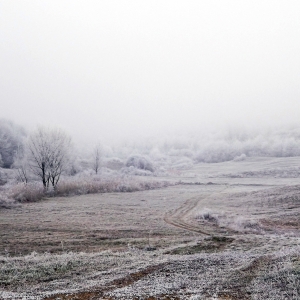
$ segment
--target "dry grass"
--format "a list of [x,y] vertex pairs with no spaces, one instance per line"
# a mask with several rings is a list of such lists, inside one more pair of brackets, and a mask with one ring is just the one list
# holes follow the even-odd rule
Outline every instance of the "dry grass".
[[[266,176],[263,180],[255,177],[247,178],[241,183],[242,178],[226,178],[231,181],[224,184],[220,167],[224,166],[227,170],[252,165],[245,161],[209,166],[205,165],[190,171],[209,170],[195,178],[195,182],[212,182],[216,184],[180,184],[159,189],[142,186],[143,191],[123,194],[115,183],[108,187],[113,192],[96,194],[47,198],[40,202],[26,203],[15,209],[0,211],[0,298],[7,299],[43,299],[47,297],[66,299],[194,299],[299,299],[300,289],[300,239],[299,235],[300,189],[298,185],[286,185],[286,177],[275,180]],[[81,193],[77,184],[60,192],[66,195]],[[213,235],[209,237],[200,234],[201,230]],[[83,191],[94,191],[87,185]],[[252,167],[259,169],[261,162]],[[192,183],[190,178],[177,178],[187,180]]]
[[[2,267],[0,273],[1,288],[5,288],[6,292],[0,292],[0,297],[8,299],[23,299],[25,288],[27,297],[35,295],[30,299],[42,299],[47,296],[57,295],[48,299],[91,299],[95,298],[80,298],[88,292],[93,297],[102,296],[101,299],[147,299],[153,297],[152,299],[162,299],[168,295],[182,299],[203,299],[227,297],[227,299],[285,299],[299,299],[299,282],[300,278],[299,267],[300,260],[299,253],[300,248],[296,246],[263,255],[254,251],[228,251],[216,253],[201,253],[190,255],[167,255],[160,252],[135,251],[115,252],[107,251],[96,253],[65,253],[58,255],[32,253],[31,255],[19,257],[0,257]],[[73,294],[73,298],[66,297]]]
[[42,184],[35,182],[26,184],[22,183],[19,183],[15,185],[10,189],[9,193],[9,197],[21,203],[28,202],[35,202],[41,200],[44,196],[45,198],[45,193]]
[[132,192],[148,190],[155,189],[167,186],[171,184],[167,182],[155,181],[150,180],[148,181],[142,181],[135,178],[119,178],[121,177],[107,179],[99,177],[92,178],[88,178],[75,180],[65,180],[60,182],[55,193],[56,196],[61,196],[80,195],[100,193],[123,192]]
[[[4,254],[6,249],[11,255],[28,254],[34,251],[39,253],[43,252],[82,251],[89,252],[110,249],[127,249],[129,243],[134,248],[143,248],[147,246],[149,237],[153,246],[161,247],[172,242],[173,238],[180,239],[190,234],[170,226],[163,221],[165,211],[180,204],[183,196],[188,198],[196,192],[193,187],[184,188],[184,194],[180,186],[172,186],[167,188],[129,193],[112,193],[94,194],[71,197],[51,197],[39,202],[29,203],[24,203],[16,210],[2,210],[0,220],[0,253]],[[62,240],[64,245],[64,250],[61,244]]]
[[[13,199],[21,203],[30,202],[36,202],[46,197],[70,196],[92,194],[102,193],[123,192],[132,192],[148,190],[160,188],[169,186],[172,183],[165,181],[143,180],[139,180],[129,177],[112,177],[107,179],[95,176],[88,176],[90,177],[78,178],[66,178],[60,181],[56,189],[45,192],[41,182],[19,183],[12,186],[8,192],[7,198]],[[0,203],[6,203],[4,201],[0,199]],[[1,206],[4,207],[4,204]]]

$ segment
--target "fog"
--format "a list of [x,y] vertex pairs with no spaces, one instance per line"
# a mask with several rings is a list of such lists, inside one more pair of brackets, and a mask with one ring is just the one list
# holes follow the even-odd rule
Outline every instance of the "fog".
[[227,128],[264,129],[299,124],[300,88],[300,1],[111,1],[4,1],[0,2],[0,62],[0,95],[1,103],[0,118],[7,118],[32,130],[37,124],[61,127],[78,140],[89,141],[116,141],[143,137],[174,136],[188,132],[194,133]]

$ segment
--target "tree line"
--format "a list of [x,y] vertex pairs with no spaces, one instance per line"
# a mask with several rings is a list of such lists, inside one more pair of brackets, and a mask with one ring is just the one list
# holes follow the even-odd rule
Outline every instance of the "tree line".
[[[0,167],[7,168],[13,168],[17,170],[17,174],[18,180],[26,184],[29,180],[29,176],[33,175],[41,181],[46,192],[50,188],[55,189],[62,175],[70,166],[73,149],[72,141],[70,136],[60,129],[50,128],[40,126],[33,132],[28,135],[22,127],[16,125],[12,122],[7,120],[0,120]],[[97,175],[100,167],[101,151],[101,147],[98,143],[93,152],[93,160],[92,167]]]

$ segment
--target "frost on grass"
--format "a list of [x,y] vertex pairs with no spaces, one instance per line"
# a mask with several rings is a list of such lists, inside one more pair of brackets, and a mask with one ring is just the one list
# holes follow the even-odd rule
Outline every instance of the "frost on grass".
[[276,254],[272,261],[267,264],[260,270],[249,288],[252,292],[253,299],[300,299],[300,247],[296,247],[291,249],[285,249]]
[[261,227],[259,221],[248,216],[249,217],[243,215],[237,216],[233,216],[224,212],[216,212],[211,209],[207,208],[203,208],[195,213],[194,216],[197,221],[203,224],[215,224],[215,225],[233,230],[234,232],[249,233],[256,233],[260,234],[264,232]]
[[160,262],[164,259],[159,255],[154,255],[148,252],[142,251],[113,252],[109,251],[94,253],[65,253],[58,255],[48,253],[40,254],[34,252],[30,255],[18,257],[0,256],[0,298],[11,293],[15,295],[12,299],[17,299],[17,295],[22,296],[34,295],[39,296],[67,292],[74,292],[84,288],[85,290],[95,286],[104,285],[108,282],[116,278],[121,278],[125,276],[131,271],[145,268],[151,264],[155,264]]
[[44,197],[59,196],[69,196],[90,194],[118,192],[131,192],[155,189],[169,186],[171,183],[164,181],[147,180],[147,181],[125,176],[124,177],[114,176],[107,178],[103,178],[100,176],[86,176],[88,177],[70,178],[65,178],[59,182],[55,190],[50,190],[46,192],[43,187],[39,182],[32,182],[27,184],[21,183],[12,186],[9,191],[7,197],[20,202],[35,202],[40,200]]
[[108,251],[97,253],[65,253],[60,255],[42,254],[33,253],[23,257],[0,257],[1,266],[0,273],[1,288],[0,297],[4,299],[41,299],[47,295],[62,293],[75,293],[81,290],[88,290],[94,287],[100,288],[109,285],[116,279],[120,282],[132,274],[136,274],[150,266],[157,265],[150,272],[135,280],[133,276],[129,284],[124,283],[121,288],[116,287],[108,291],[104,295],[113,299],[141,299],[149,297],[159,297],[163,295],[173,295],[182,299],[213,299],[219,297],[225,297],[237,299],[299,299],[300,285],[300,268],[299,246],[297,246],[264,255],[250,251],[231,251],[220,253],[204,254],[197,254],[189,256],[170,256],[159,253],[154,254],[143,251],[112,252]]
[[188,299],[187,295],[196,295],[206,297],[215,295],[223,284],[230,274],[229,270],[234,270],[250,262],[252,258],[241,253],[227,253],[225,254],[210,254],[193,255],[188,258],[180,256],[172,260],[161,269],[136,282],[132,285],[127,287],[121,288],[109,293],[113,299],[124,299],[134,297],[141,299],[148,297],[158,297],[162,295],[175,295],[182,299]]
[[180,299],[218,299],[218,297],[224,297],[236,299],[299,299],[299,291],[300,287],[299,282],[300,277],[299,270],[299,256],[295,253],[299,252],[299,247],[295,247],[284,253],[276,252],[266,256],[258,254],[241,252],[226,252],[218,254],[208,254],[194,255],[184,259],[180,257],[171,261],[158,270],[129,286],[123,287],[107,293],[113,299],[126,299],[133,298],[142,299],[148,297],[159,297],[163,295],[172,295],[176,296]]
[[[300,176],[300,167],[296,166],[292,166],[294,167],[288,167],[268,168],[264,170],[257,171],[253,171],[255,170],[241,172],[233,173],[222,174],[221,177],[230,178],[262,178],[266,177],[281,178],[299,178]],[[240,159],[238,160],[234,160],[237,161],[241,161]]]

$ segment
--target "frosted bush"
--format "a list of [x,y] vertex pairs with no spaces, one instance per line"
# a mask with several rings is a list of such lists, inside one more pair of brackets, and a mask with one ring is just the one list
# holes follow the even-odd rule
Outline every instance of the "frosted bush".
[[128,142],[123,149],[122,155],[129,153],[141,153],[141,156],[145,157],[149,156],[155,162],[168,163],[171,157],[176,157],[177,159],[187,157],[197,162],[215,163],[220,162],[233,160],[238,161],[243,160],[247,157],[252,157],[256,156],[265,157],[288,157],[300,155],[300,131],[299,127],[288,127],[284,128],[274,128],[266,130],[262,129],[256,130],[244,128],[228,128],[212,131],[188,133],[174,136],[162,136],[160,138]]
[[34,202],[42,199],[45,195],[43,187],[39,182],[31,182],[33,183],[23,184],[25,183],[20,183],[12,187],[10,191],[10,198],[12,198],[18,201],[19,202]]
[[124,164],[122,160],[116,157],[111,157],[113,158],[105,159],[104,161],[104,165],[108,168],[112,170],[119,170],[124,167],[125,164]]
[[8,195],[4,191],[0,191],[0,209],[8,209],[16,206],[17,205],[15,201],[13,199],[9,199]]
[[258,221],[253,219],[251,219],[241,216],[239,216],[232,221],[234,222],[230,222],[227,226],[232,229],[241,232],[245,232],[261,233],[262,231]]
[[115,177],[104,179],[98,176],[93,177],[95,178],[88,177],[75,180],[69,179],[62,180],[57,187],[54,195],[61,196],[66,196],[87,194],[98,193],[121,192],[129,192],[140,191],[159,188],[167,186],[171,184],[166,182],[146,181],[140,181],[135,179],[129,178],[119,177]]
[[196,213],[195,218],[198,219],[209,221],[216,221],[217,223],[218,219],[218,214],[212,212],[212,210],[208,208],[205,208]]
[[133,166],[129,166],[131,167],[126,167],[121,169],[121,173],[129,175],[144,176],[153,176],[153,173],[150,171],[137,168]]
[[146,170],[152,172],[154,172],[154,167],[151,161],[147,158],[143,156],[139,156],[135,155],[128,158],[126,164],[127,167],[131,167],[132,166],[138,169]]

